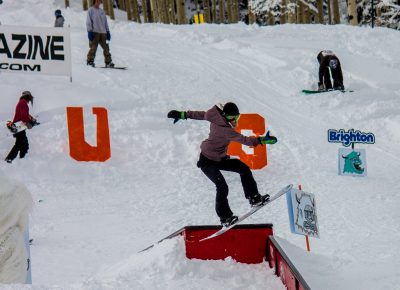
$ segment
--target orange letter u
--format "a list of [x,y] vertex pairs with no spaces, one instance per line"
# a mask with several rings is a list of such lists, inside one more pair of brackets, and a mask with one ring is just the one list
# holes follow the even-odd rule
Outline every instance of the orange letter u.
[[107,111],[105,108],[96,107],[92,108],[92,112],[97,118],[97,146],[92,146],[85,141],[83,113],[83,107],[67,107],[67,117],[69,140],[70,156],[77,161],[94,161],[103,162],[109,159],[111,156],[110,140]]

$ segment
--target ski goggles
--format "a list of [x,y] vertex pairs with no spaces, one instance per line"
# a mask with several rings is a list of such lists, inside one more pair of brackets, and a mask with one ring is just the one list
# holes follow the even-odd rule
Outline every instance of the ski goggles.
[[226,115],[225,118],[229,121],[233,121],[234,119],[237,123],[240,117],[240,114],[237,115]]

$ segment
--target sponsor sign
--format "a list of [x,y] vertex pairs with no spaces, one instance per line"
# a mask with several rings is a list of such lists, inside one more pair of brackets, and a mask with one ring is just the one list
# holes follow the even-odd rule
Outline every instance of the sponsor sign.
[[20,72],[40,74],[59,75],[71,76],[71,57],[70,32],[69,28],[57,28],[51,27],[47,28],[39,27],[32,27],[14,26],[0,25],[0,72]]
[[328,142],[335,143],[341,143],[346,147],[350,146],[352,143],[373,144],[375,143],[375,137],[373,133],[365,133],[358,130],[351,129],[346,132],[344,129],[334,130],[336,129],[329,129],[328,132]]
[[297,189],[292,188],[291,191],[287,192],[286,195],[291,232],[295,234],[306,235],[312,237],[319,238],[319,230],[316,207],[315,198],[314,194],[305,192]]
[[360,149],[340,148],[339,151],[338,158],[339,170],[338,174],[345,176],[355,176],[362,177],[367,176],[366,149]]

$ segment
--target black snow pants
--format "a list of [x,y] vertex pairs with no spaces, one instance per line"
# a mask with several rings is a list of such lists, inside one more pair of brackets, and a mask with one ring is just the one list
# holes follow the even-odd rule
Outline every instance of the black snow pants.
[[239,173],[245,196],[248,199],[258,194],[258,189],[250,168],[244,163],[238,159],[231,159],[227,158],[220,161],[219,162],[208,159],[201,153],[197,165],[203,172],[216,186],[216,212],[220,219],[225,219],[231,217],[233,214],[229,206],[229,203],[227,198],[228,194],[228,186],[221,172],[221,170],[229,171]]
[[29,147],[28,138],[27,140],[26,131],[22,131],[15,134],[13,135],[16,139],[15,145],[13,147],[7,156],[6,159],[10,160],[14,160],[17,156],[19,152],[19,158],[24,158],[24,157],[28,151]]

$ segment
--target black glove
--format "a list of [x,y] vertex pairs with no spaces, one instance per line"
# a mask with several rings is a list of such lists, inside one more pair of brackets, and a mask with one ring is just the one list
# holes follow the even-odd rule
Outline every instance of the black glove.
[[40,125],[40,124],[35,118],[31,117],[30,121],[29,119],[29,123],[32,127],[35,126]]
[[172,110],[168,113],[167,117],[169,118],[173,118],[174,120],[174,124],[180,120],[183,119],[187,119],[186,114],[186,112],[182,111]]
[[269,131],[268,131],[265,136],[262,136],[258,137],[258,139],[261,145],[262,144],[273,144],[277,143],[277,138],[274,136],[270,136],[270,135]]

